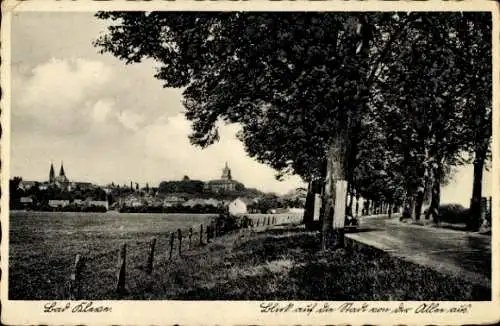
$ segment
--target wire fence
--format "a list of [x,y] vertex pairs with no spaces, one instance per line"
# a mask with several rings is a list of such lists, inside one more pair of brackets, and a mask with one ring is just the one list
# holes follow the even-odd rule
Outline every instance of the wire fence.
[[138,278],[142,275],[151,275],[156,265],[161,262],[175,265],[175,259],[182,259],[186,254],[209,244],[218,238],[230,233],[254,231],[260,231],[279,224],[295,223],[300,221],[302,217],[287,215],[262,215],[264,216],[244,217],[239,219],[239,223],[229,230],[215,219],[208,223],[196,225],[191,227],[168,232],[163,236],[156,236],[146,240],[123,241],[116,249],[101,252],[91,255],[76,254],[70,269],[70,274],[64,288],[64,297],[73,300],[79,300],[84,297],[88,298],[89,293],[95,291],[95,280],[99,280],[99,284],[106,284],[106,288],[99,289],[106,296],[113,294],[116,298],[126,294],[127,283],[134,282],[134,277]]

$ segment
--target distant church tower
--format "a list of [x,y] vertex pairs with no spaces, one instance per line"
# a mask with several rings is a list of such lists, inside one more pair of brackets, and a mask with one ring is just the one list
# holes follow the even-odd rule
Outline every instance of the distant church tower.
[[51,163],[49,175],[49,181],[50,183],[54,183],[55,181],[55,173],[54,168],[52,163]]
[[55,174],[54,167],[52,163],[51,164],[49,175],[49,183],[57,186],[67,188],[69,181],[65,174],[65,173],[62,161],[60,169],[59,174],[57,177]]
[[222,180],[232,180],[231,171],[229,167],[228,166],[227,162],[226,161],[225,166],[223,170],[222,176]]
[[59,175],[59,177],[65,177],[63,178],[67,177],[65,175],[64,166],[63,168],[63,163],[61,160],[61,165]]

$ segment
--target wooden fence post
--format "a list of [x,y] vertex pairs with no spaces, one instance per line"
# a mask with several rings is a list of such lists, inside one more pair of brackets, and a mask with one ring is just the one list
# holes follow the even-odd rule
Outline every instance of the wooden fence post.
[[181,256],[182,252],[182,233],[180,229],[178,229],[177,232],[178,238],[179,242],[178,251],[179,256]]
[[175,237],[174,232],[171,232],[170,241],[169,259],[170,260],[172,259],[173,253],[174,237]]
[[72,272],[70,276],[70,286],[69,290],[70,294],[70,300],[79,300],[81,296],[81,272],[83,268],[83,258],[80,254],[76,254],[75,261]]
[[257,219],[256,226],[257,227],[259,227],[259,223],[260,219]]
[[201,247],[203,244],[203,236],[204,232],[203,228],[203,224],[201,224],[200,227],[200,234],[199,243]]
[[217,223],[214,221],[211,222],[212,226],[213,238],[216,238],[218,236],[217,231]]
[[270,223],[270,216],[268,216],[267,219],[267,224],[269,227]]
[[208,224],[206,227],[206,233],[207,243],[210,243],[211,235],[211,224]]
[[119,254],[118,266],[117,281],[116,289],[118,293],[124,293],[125,291],[126,269],[126,245],[125,243],[121,245],[121,246]]
[[188,234],[189,239],[188,248],[191,249],[192,243],[193,228],[191,226],[189,230],[189,236]]
[[153,269],[154,255],[156,240],[156,238],[153,238],[150,243],[150,249],[147,264],[146,272],[149,274],[151,274]]

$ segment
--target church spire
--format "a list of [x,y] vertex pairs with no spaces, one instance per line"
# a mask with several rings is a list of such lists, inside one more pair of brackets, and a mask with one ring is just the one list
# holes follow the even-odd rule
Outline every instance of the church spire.
[[59,174],[59,176],[65,176],[65,172],[64,170],[63,163],[61,160],[61,166]]
[[231,171],[228,165],[227,161],[226,160],[225,166],[223,170],[222,177],[223,180],[232,180]]
[[49,176],[49,182],[52,183],[55,181],[55,173],[53,165],[53,164],[51,161]]

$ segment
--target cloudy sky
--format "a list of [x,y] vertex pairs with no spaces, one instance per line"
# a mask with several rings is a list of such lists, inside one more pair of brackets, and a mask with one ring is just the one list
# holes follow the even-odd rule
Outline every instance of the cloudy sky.
[[[232,125],[222,127],[220,142],[204,150],[192,146],[187,139],[191,125],[183,116],[182,98],[180,90],[162,88],[161,83],[154,78],[154,61],[127,66],[112,56],[99,54],[91,43],[106,27],[105,22],[97,19],[90,13],[23,13],[14,14],[12,21],[12,70],[11,175],[20,175],[26,180],[47,180],[51,160],[59,170],[60,161],[64,161],[65,170],[71,180],[90,181],[102,184],[113,182],[123,184],[131,181],[156,185],[162,180],[179,179],[186,175],[193,179],[209,180],[219,177],[225,162],[229,163],[234,177],[249,187],[281,193],[303,185],[299,177],[291,177],[281,182],[274,180],[275,171],[249,158],[235,136],[238,126]],[[454,182],[443,190],[443,201],[468,204],[472,185],[472,168],[461,168]],[[491,193],[490,173],[485,176],[485,192]]]

